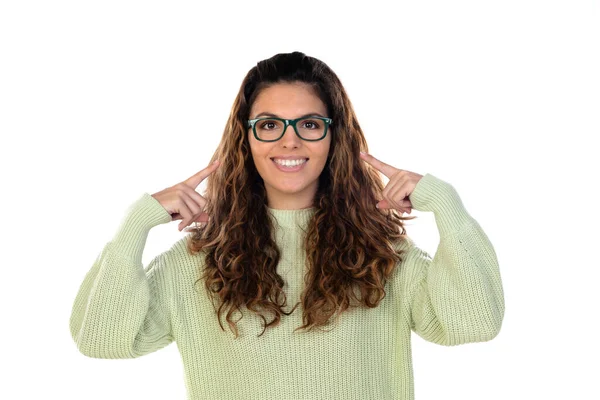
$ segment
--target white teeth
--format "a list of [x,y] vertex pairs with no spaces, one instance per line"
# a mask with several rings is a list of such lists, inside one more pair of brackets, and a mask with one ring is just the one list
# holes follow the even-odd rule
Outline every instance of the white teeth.
[[280,165],[287,166],[296,166],[304,163],[308,160],[304,159],[294,160],[286,160],[274,159],[274,161]]

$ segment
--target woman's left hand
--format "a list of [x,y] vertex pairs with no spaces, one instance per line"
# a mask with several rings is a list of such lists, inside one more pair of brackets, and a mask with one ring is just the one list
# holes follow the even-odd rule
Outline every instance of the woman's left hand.
[[371,155],[361,152],[361,158],[376,169],[384,174],[389,180],[382,193],[383,199],[377,203],[376,207],[380,209],[387,209],[391,208],[411,214],[412,204],[408,198],[415,188],[417,184],[423,176],[419,174],[409,171],[395,168],[377,159]]

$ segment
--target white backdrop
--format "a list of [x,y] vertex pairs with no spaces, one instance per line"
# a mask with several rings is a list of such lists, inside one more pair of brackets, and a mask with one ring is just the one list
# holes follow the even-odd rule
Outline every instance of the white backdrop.
[[[0,4],[0,120],[3,223],[0,302],[2,309],[3,376],[0,399],[185,399],[183,370],[176,344],[135,360],[94,360],[79,353],[68,331],[71,306],[82,280],[106,242],[111,239],[128,206],[144,192],[152,194],[185,179],[206,166],[221,137],[230,109],[243,77],[256,62],[282,52],[300,51],[323,60],[338,74],[350,96],[373,155],[395,167],[436,176],[454,185],[471,215],[479,222],[496,248],[505,289],[506,313],[501,333],[490,342],[448,347],[434,345],[412,334],[416,399],[599,399],[598,376],[598,254],[598,146],[592,144],[600,132],[600,33],[597,1],[456,1],[339,3],[258,1],[243,3],[118,1],[94,2],[70,1],[14,1]],[[413,212],[418,218],[407,225],[408,234],[433,256],[439,239],[433,213]],[[143,257],[144,265],[184,234],[177,230],[178,221],[152,228]]]

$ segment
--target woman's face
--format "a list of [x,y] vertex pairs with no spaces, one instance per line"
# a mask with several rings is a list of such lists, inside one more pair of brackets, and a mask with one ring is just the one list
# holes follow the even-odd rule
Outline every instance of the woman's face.
[[[303,140],[297,136],[291,124],[286,129],[282,138],[274,142],[261,142],[254,137],[252,128],[248,128],[248,138],[254,163],[265,184],[269,207],[277,209],[299,209],[311,207],[318,187],[318,179],[326,163],[331,141],[331,127],[329,127],[325,138],[319,141],[313,142]],[[264,112],[285,119],[294,119],[314,114],[329,118],[326,106],[312,90],[310,86],[303,83],[277,83],[261,91],[252,106],[250,112],[250,119],[259,118]],[[308,159],[305,163],[291,171],[284,170],[275,163],[284,158],[291,160],[299,160]]]

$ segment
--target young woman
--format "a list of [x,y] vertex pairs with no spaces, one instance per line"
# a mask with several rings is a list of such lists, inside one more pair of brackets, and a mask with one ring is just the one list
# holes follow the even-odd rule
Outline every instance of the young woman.
[[[220,144],[208,166],[184,181],[152,195],[145,193],[130,207],[112,241],[108,242],[87,274],[74,302],[69,328],[80,352],[92,358],[134,358],[156,351],[176,340],[184,366],[189,399],[414,399],[411,353],[411,330],[427,341],[448,346],[492,340],[499,332],[504,314],[504,296],[496,253],[486,234],[464,207],[454,187],[430,174],[422,175],[387,164],[368,154],[366,141],[341,81],[325,63],[297,51],[263,60],[248,72],[238,92]],[[434,258],[415,246],[402,225],[413,209],[434,213],[440,241]],[[143,268],[141,257],[150,228],[179,219],[179,229],[191,232]],[[195,189],[206,179],[207,188],[202,196]],[[390,179],[383,185],[380,172]]]

